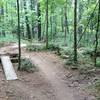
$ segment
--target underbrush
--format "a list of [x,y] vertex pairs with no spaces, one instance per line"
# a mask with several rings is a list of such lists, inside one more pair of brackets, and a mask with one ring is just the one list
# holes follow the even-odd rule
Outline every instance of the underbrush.
[[100,57],[98,58],[97,59],[97,63],[96,67],[99,68],[100,68]]
[[23,59],[21,59],[21,69],[19,70],[29,72],[35,72],[39,70],[37,68],[36,65],[33,64],[30,60],[31,59],[25,58]]
[[96,100],[100,100],[100,79],[98,80],[90,86],[89,85],[88,89],[93,92],[91,93],[94,94],[96,98]]
[[6,36],[4,37],[0,37],[0,41],[2,44],[2,42],[4,43],[9,42],[7,43],[12,42],[17,42],[17,40],[16,36],[14,36],[11,34],[6,34]]
[[[6,34],[5,38],[4,36],[0,36],[0,47],[2,47],[10,44],[11,43],[18,43],[18,40],[17,35],[10,34]],[[21,38],[21,43],[25,43],[25,44],[30,42],[22,39]]]
[[78,62],[77,64],[75,63],[73,57],[74,59],[74,54],[73,50],[74,51],[72,47],[68,47],[60,45],[61,44],[54,43],[50,43],[48,49],[46,49],[45,45],[37,43],[36,45],[35,43],[33,44],[31,43],[27,45],[26,49],[29,51],[42,51],[46,50],[55,51],[55,53],[61,57],[61,58],[65,60],[65,64],[69,66],[66,66],[72,69],[77,69],[81,71],[81,73],[86,73],[87,71],[87,73],[91,70],[98,68],[100,68],[100,60],[97,59],[97,67],[94,67],[94,62],[91,56],[92,55],[94,51],[93,47],[82,47],[77,50],[78,52]]
[[0,42],[0,48],[4,46],[6,44],[4,42]]
[[32,51],[37,51],[35,52],[40,51],[46,50],[46,47],[44,45],[37,43],[36,44],[34,43],[35,44],[29,43],[28,42],[26,49],[27,50],[31,52]]

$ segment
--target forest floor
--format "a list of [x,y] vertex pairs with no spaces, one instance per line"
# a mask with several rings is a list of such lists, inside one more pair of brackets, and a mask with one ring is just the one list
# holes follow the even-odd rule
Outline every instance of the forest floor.
[[[96,100],[92,93],[86,88],[91,82],[89,76],[83,75],[79,75],[79,73],[77,70],[73,70],[75,71],[65,69],[63,60],[55,54],[52,52],[47,51],[45,52],[31,52],[27,51],[24,49],[22,49],[22,56],[31,59],[32,63],[36,65],[39,69],[39,71],[33,73],[23,72],[17,71],[17,64],[13,64],[15,69],[18,76],[18,80],[12,81],[7,81],[5,78],[3,70],[1,64],[0,67],[0,100]],[[9,44],[7,45],[6,45],[0,49],[0,53],[9,52],[18,52],[18,48],[14,48],[13,44]],[[93,76],[92,80],[94,78]]]

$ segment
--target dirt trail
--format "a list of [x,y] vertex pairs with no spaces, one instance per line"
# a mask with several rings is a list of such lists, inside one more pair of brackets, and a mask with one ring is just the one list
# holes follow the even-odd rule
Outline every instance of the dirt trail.
[[[32,53],[25,51],[27,50],[23,50],[22,53],[24,57],[27,57],[31,59],[34,65],[35,64],[39,68],[39,72],[32,73],[22,72],[18,72],[16,69],[17,69],[17,65],[15,64],[14,66],[17,74],[19,79],[15,81],[4,81],[4,77],[2,68],[0,67],[1,72],[0,73],[0,89],[3,91],[0,91],[0,96],[0,100],[94,100],[96,99],[92,99],[90,95],[85,91],[78,87],[71,87],[66,83],[70,83],[66,77],[70,72],[64,68],[64,66],[63,62],[59,57],[54,54],[50,52],[30,52]],[[9,52],[18,52],[18,49],[12,48],[12,46],[7,46],[9,47],[5,47],[0,51]],[[2,97],[5,99],[1,99]]]
[[56,97],[56,100],[91,100],[93,99],[89,99],[87,94],[83,91],[80,92],[80,90],[75,88],[74,89],[70,87],[65,83],[67,83],[66,81],[68,80],[64,80],[62,79],[66,76],[65,75],[67,76],[69,73],[70,72],[66,71],[65,72],[64,65],[61,59],[60,59],[55,55],[51,53],[47,52],[48,53],[44,52],[41,52],[43,53],[31,53],[29,54],[29,58],[33,61],[34,65],[35,63],[43,73],[43,75],[48,81],[52,86],[53,90],[54,88],[54,93]]
[[40,54],[39,56],[39,53],[37,59],[36,57],[34,58],[33,56],[32,61],[33,59],[34,63],[38,65],[38,66],[44,74],[44,78],[45,76],[48,81],[49,79],[49,81],[52,85],[54,90],[55,90],[57,100],[67,100],[65,99],[71,100],[75,100],[72,93],[71,89],[68,88],[61,79],[62,78],[58,77],[59,76],[55,73],[57,73],[59,69],[55,69],[52,67],[56,66],[51,62],[51,63],[46,60],[48,60],[47,56],[46,58],[44,54],[42,55]]

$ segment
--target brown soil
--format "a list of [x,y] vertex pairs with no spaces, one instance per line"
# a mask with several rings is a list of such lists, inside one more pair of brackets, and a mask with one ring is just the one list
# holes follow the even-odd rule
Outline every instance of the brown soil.
[[[97,100],[83,87],[88,85],[86,82],[82,81],[79,83],[80,82],[75,79],[75,76],[77,76],[77,72],[75,72],[65,69],[64,66],[63,60],[61,59],[56,55],[51,52],[28,52],[23,49],[22,54],[23,57],[26,57],[31,59],[34,65],[35,64],[39,69],[39,71],[37,72],[32,73],[22,72],[17,71],[17,64],[14,64],[14,67],[18,76],[18,80],[12,81],[6,81],[2,68],[2,66],[0,66],[0,100]],[[15,49],[11,47],[13,46],[3,47],[0,51],[3,52],[17,52],[17,48]]]

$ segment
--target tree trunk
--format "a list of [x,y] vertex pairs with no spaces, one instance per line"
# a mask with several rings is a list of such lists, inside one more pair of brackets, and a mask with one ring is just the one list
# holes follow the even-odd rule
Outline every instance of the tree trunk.
[[63,7],[62,9],[62,13],[61,20],[61,24],[62,32],[64,32],[64,20],[63,11]]
[[98,35],[100,22],[100,0],[99,0],[99,4],[98,15],[98,19],[97,28],[95,36],[96,40],[95,51],[95,57],[94,58],[95,62],[95,66],[96,66],[97,60],[97,55],[96,57],[97,53],[98,43]]
[[77,0],[75,0],[74,5],[74,62],[77,63]]
[[69,33],[68,23],[67,12],[67,0],[66,1],[65,6],[64,10],[65,8],[65,15],[64,13],[65,17],[65,37],[64,44],[67,45],[67,33]]
[[46,0],[46,48],[48,48],[48,0]]
[[2,36],[6,37],[4,36],[6,36],[4,26],[4,20],[5,22],[4,17],[4,6],[2,4],[1,9],[1,15],[3,16],[3,20],[2,29]]
[[27,14],[27,10],[26,5],[27,7],[26,2],[27,1],[23,0],[24,1],[24,5],[25,15],[25,19],[27,31],[27,36],[30,41],[31,39],[31,33],[30,29],[29,20]]
[[17,0],[17,7],[18,19],[18,41],[19,51],[18,62],[19,62],[18,66],[18,70],[20,70],[21,64],[21,45],[20,32],[20,19],[19,6],[19,0]]
[[[35,37],[34,26],[34,21],[32,19],[32,31],[33,39]],[[31,9],[32,11],[35,10],[34,3],[35,3],[34,0],[32,0],[30,1],[31,5]]]
[[38,40],[41,40],[41,13],[40,6],[40,2],[38,2],[37,11],[38,9]]

